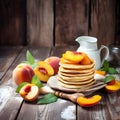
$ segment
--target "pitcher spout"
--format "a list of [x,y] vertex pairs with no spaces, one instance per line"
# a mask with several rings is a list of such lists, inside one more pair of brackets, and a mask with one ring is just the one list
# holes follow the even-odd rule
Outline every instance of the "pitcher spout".
[[98,49],[97,44],[97,38],[89,36],[81,36],[77,38],[76,37],[75,41],[78,42],[81,48],[82,49],[95,50],[97,50]]

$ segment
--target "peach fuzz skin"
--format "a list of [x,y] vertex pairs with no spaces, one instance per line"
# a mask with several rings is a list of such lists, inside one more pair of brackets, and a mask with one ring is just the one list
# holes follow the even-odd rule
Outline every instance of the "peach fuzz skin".
[[50,64],[54,70],[54,75],[58,73],[59,67],[60,58],[56,56],[53,56],[46,58],[44,61]]
[[23,63],[22,63],[18,65],[17,65],[15,69],[13,71],[12,77],[16,84],[18,85],[22,83],[23,82],[31,82],[33,75],[34,77],[34,72],[32,68],[30,68],[32,67],[27,64]]

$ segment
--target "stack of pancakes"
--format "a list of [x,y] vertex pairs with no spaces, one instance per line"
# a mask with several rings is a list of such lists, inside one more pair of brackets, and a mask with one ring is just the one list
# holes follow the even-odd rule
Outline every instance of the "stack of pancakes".
[[62,86],[66,88],[74,89],[78,89],[87,87],[95,83],[96,82],[94,78],[94,64],[95,64],[93,60],[90,61],[92,61],[91,64],[87,65],[73,64],[69,64],[61,62],[60,61],[60,65],[58,73],[58,83]]

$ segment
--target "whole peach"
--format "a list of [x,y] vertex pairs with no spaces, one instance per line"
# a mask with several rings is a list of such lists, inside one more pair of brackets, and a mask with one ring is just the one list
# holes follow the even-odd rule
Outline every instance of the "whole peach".
[[22,63],[18,65],[17,65],[15,69],[13,70],[12,77],[16,84],[18,85],[23,82],[31,82],[33,75],[34,77],[34,72],[31,66],[27,64],[23,63]]
[[59,69],[59,66],[60,58],[56,56],[53,56],[46,58],[44,61],[49,63],[52,67],[54,70],[54,74],[57,74]]

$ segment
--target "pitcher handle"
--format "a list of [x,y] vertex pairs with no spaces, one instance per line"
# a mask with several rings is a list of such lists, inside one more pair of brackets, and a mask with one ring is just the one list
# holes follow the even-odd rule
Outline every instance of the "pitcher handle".
[[109,50],[107,46],[101,45],[100,50],[99,48],[99,52],[101,55],[101,51],[104,49],[106,49],[106,53],[102,60],[101,61],[101,68],[104,62],[105,59],[106,61],[109,57]]

